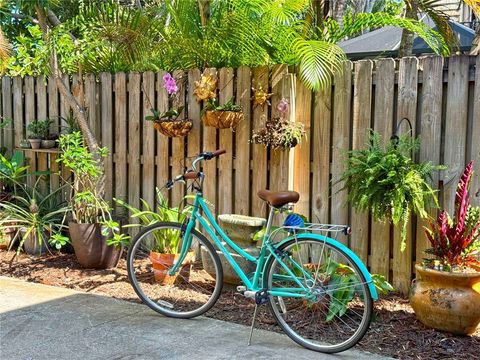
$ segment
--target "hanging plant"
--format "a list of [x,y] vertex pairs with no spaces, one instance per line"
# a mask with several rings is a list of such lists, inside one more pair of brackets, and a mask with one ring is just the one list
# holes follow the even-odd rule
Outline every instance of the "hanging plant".
[[344,184],[343,189],[348,189],[348,199],[356,210],[363,211],[370,211],[375,220],[391,222],[395,225],[400,225],[401,231],[401,252],[406,248],[407,225],[412,212],[422,218],[428,217],[426,208],[430,202],[438,207],[438,202],[434,190],[428,185],[428,180],[433,172],[445,167],[432,165],[430,162],[420,163],[413,162],[412,155],[419,147],[419,141],[408,135],[397,137],[388,143],[385,147],[381,146],[381,136],[376,132],[372,131],[370,136],[369,145],[366,149],[350,151],[347,165],[347,169],[340,179]]
[[200,80],[194,82],[195,88],[193,92],[197,98],[197,102],[206,101],[216,98],[217,79],[215,79],[210,75],[206,75],[202,74]]
[[234,130],[238,123],[243,120],[244,114],[241,106],[233,103],[233,98],[232,98],[223,105],[218,105],[217,100],[215,99],[210,99],[203,110],[203,120],[205,126],[214,127],[220,129],[232,128],[230,129]]
[[[192,121],[188,119],[178,119],[184,109],[184,105],[180,107],[170,109],[162,113],[155,109],[151,109],[153,115],[145,117],[145,120],[154,122],[154,128],[167,137],[184,137],[189,133],[193,125]],[[169,99],[172,102],[177,102],[178,84],[171,74],[167,73],[163,77],[163,86],[169,95]]]
[[269,93],[263,90],[262,86],[260,84],[258,88],[253,88],[252,86],[252,92],[253,90],[254,94],[252,97],[253,103],[253,107],[261,106],[263,110],[265,106],[266,105],[270,106],[271,104],[269,100],[273,94],[274,93]]
[[251,142],[256,144],[260,144],[277,149],[287,150],[294,147],[299,144],[300,144],[302,139],[305,135],[304,125],[301,123],[290,121],[287,116],[289,109],[289,104],[286,99],[282,98],[277,105],[277,109],[280,115],[266,120],[266,124],[264,128],[258,130],[254,130]]

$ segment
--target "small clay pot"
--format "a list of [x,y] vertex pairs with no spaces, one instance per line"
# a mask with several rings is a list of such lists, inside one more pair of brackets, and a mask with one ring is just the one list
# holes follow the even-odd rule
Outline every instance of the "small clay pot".
[[172,276],[168,275],[168,271],[172,266],[174,262],[178,259],[179,254],[168,254],[151,251],[149,257],[152,263],[155,281],[165,285],[173,285],[180,274],[180,278],[188,278],[190,271],[190,266],[195,260],[195,252],[193,251],[188,252],[185,259],[184,258],[184,263],[178,273]]
[[39,149],[41,148],[41,144],[42,140],[40,139],[28,139],[28,140],[30,143],[32,149]]

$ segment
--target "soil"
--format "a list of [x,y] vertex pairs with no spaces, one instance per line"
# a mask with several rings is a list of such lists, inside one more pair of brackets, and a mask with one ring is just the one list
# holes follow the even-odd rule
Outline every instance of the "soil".
[[[480,327],[474,335],[467,337],[457,336],[427,328],[416,320],[414,313],[409,304],[408,299],[397,294],[382,296],[375,304],[375,313],[370,329],[356,348],[386,356],[402,359],[439,359],[480,360]],[[86,292],[110,296],[116,298],[136,302],[140,302],[128,281],[125,260],[121,259],[118,268],[107,270],[89,270],[81,268],[72,254],[57,254],[38,257],[21,254],[9,265],[14,253],[0,250],[0,274],[42,284],[64,287]],[[252,300],[247,299],[232,289],[226,289],[217,303],[205,316],[250,326],[255,305]],[[266,307],[261,305],[255,327],[275,331],[281,331]]]

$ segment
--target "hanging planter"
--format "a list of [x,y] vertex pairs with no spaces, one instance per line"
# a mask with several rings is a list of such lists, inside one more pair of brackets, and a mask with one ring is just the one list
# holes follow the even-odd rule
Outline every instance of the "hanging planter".
[[254,130],[251,142],[257,144],[262,144],[266,147],[270,147],[274,149],[278,149],[287,150],[300,144],[302,139],[305,135],[304,124],[291,121],[286,117],[289,109],[288,101],[285,99],[281,99],[277,105],[277,109],[280,114],[280,116],[270,118],[266,120],[265,127],[258,130]]
[[190,131],[193,125],[192,121],[187,119],[183,119],[179,120],[178,118],[180,114],[183,110],[183,107],[179,107],[181,108],[170,110],[161,114],[156,109],[151,109],[153,115],[145,117],[145,120],[154,122],[154,128],[158,131],[164,135],[168,137],[183,137],[187,135]]
[[215,99],[209,101],[204,109],[203,115],[203,119],[204,125],[210,127],[214,127],[218,129],[225,129],[230,128],[234,130],[240,121],[244,120],[244,114],[240,105],[234,104],[232,97],[228,102],[221,106],[217,105]]
[[[162,114],[157,110],[151,109],[153,115],[147,116],[146,115],[145,120],[154,122],[154,128],[162,134],[168,137],[184,137],[189,133],[193,125],[192,121],[188,119],[178,119],[184,108],[184,106],[170,109]],[[173,103],[178,102],[176,95],[178,91],[177,81],[168,73],[163,76],[164,85],[163,86],[167,92]]]

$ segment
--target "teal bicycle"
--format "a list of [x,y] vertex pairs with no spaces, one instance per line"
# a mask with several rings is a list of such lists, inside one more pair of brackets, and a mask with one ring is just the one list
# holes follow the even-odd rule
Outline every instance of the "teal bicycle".
[[[167,183],[167,188],[172,188],[176,182],[192,181],[191,188],[196,192],[191,214],[182,223],[168,222],[156,223],[143,229],[132,242],[128,254],[128,272],[130,281],[135,291],[144,303],[157,312],[166,316],[178,318],[192,318],[207,312],[215,303],[221,294],[223,283],[223,268],[218,253],[222,253],[226,260],[244,284],[236,289],[245,296],[254,299],[257,305],[267,304],[278,324],[289,337],[302,346],[315,351],[330,353],[341,352],[355,345],[363,337],[370,325],[374,300],[378,297],[370,274],[358,256],[336,239],[340,235],[349,233],[349,227],[341,225],[309,224],[302,223],[290,224],[272,230],[272,222],[275,213],[291,210],[291,204],[298,201],[299,194],[291,191],[275,192],[264,190],[257,195],[269,204],[270,210],[259,256],[252,256],[234,243],[218,225],[202,196],[205,175],[197,167],[200,161],[207,161],[224,154],[224,149],[213,152],[203,152],[193,162],[190,170]],[[178,241],[178,253],[170,264],[164,262],[160,268],[152,263],[152,254],[160,245],[173,240]],[[255,272],[246,274],[232,256],[232,251],[255,265]],[[210,240],[198,230],[202,228]],[[156,276],[163,270],[163,277]]]

